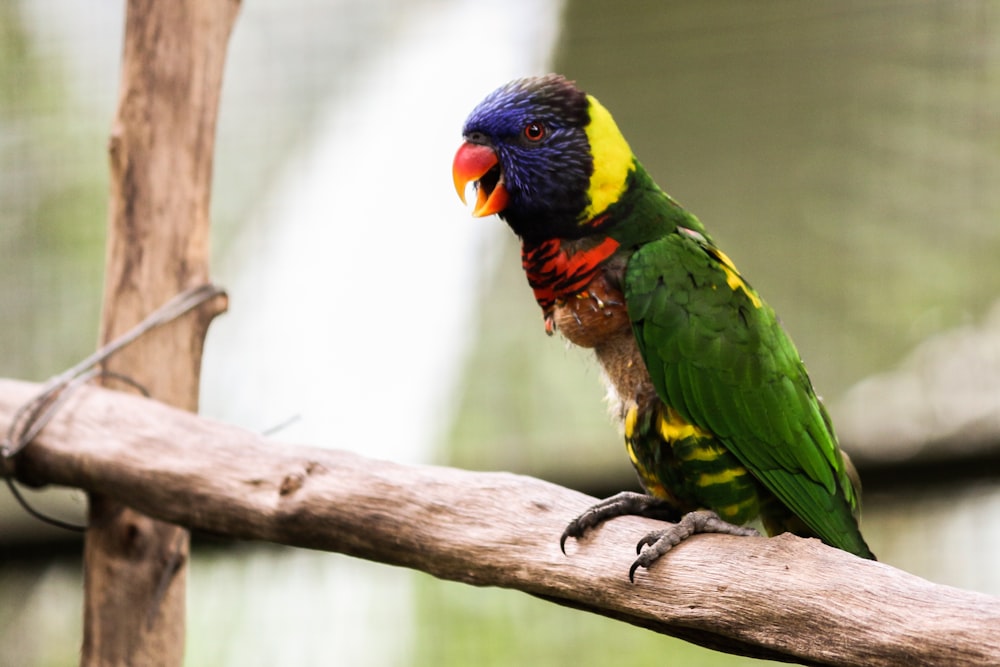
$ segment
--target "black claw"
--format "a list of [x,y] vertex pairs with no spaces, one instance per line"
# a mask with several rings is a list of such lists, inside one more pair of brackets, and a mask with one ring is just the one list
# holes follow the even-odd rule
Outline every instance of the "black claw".
[[651,546],[656,543],[664,531],[655,531],[647,534],[636,544],[636,555],[640,554],[644,546]]
[[[621,492],[592,506],[568,524],[560,538],[560,549],[565,556],[565,544],[570,537],[578,539],[611,518],[628,515],[643,516],[660,520],[677,521],[681,516],[677,509],[666,501],[643,494],[632,492]],[[654,544],[656,537],[647,536],[637,545],[637,554],[641,552],[643,546]],[[641,564],[638,560],[630,572],[630,580],[633,580],[634,570]]]
[[631,566],[629,570],[628,576],[629,576],[630,583],[635,584],[634,575],[640,564],[639,560],[636,560]]
[[582,515],[569,523],[561,535],[560,540],[560,548],[563,554],[566,555],[565,544],[570,537],[578,539],[587,531],[587,526],[581,522]]

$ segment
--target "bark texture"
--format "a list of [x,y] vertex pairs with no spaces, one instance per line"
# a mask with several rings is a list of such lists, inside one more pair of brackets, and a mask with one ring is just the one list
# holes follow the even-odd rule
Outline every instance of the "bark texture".
[[[127,3],[124,47],[118,105],[109,143],[111,184],[105,282],[100,344],[112,341],[183,289],[208,282],[209,238],[209,208],[215,127],[227,41],[239,6],[237,0],[131,0]],[[185,567],[188,551],[188,531],[146,517],[95,487],[89,497],[89,526],[85,541],[84,665],[181,665],[183,660]],[[106,362],[104,370],[132,378],[159,400],[184,409],[196,411],[203,340],[211,318],[226,307],[220,298],[184,318],[142,337]]]
[[[1000,665],[1000,599],[932,583],[894,568],[789,535],[768,539],[706,535],[693,537],[629,582],[627,574],[638,538],[662,523],[633,517],[614,519],[560,553],[558,541],[565,524],[595,499],[533,478],[504,473],[471,472],[445,467],[401,465],[340,451],[282,444],[151,401],[95,388],[83,388],[15,461],[18,477],[98,491],[158,519],[237,538],[261,540],[344,553],[475,585],[514,588],[561,604],[605,615],[726,652],[819,665]],[[39,390],[38,385],[0,379],[0,430],[5,429],[15,409]]]

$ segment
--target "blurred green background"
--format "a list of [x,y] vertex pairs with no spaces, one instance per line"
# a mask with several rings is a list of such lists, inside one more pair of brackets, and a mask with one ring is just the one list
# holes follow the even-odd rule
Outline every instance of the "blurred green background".
[[[377,457],[530,473],[598,495],[636,486],[618,435],[607,415],[597,366],[589,355],[548,337],[520,269],[517,243],[498,220],[473,220],[454,195],[448,173],[464,116],[482,96],[514,75],[560,70],[603,101],[659,184],[698,215],[749,280],[781,314],[867,483],[864,531],[880,560],[935,581],[1000,596],[1000,187],[1000,5],[990,2],[693,2],[512,1],[499,8],[470,0],[255,0],[245,2],[232,39],[220,118],[213,207],[216,279],[230,290],[232,309],[209,333],[203,381],[204,413],[259,431],[296,417],[275,439],[355,449]],[[265,545],[220,543],[196,536],[189,582],[188,665],[738,665],[754,663],[503,590],[480,590],[346,557]],[[0,11],[0,376],[42,381],[91,352],[97,337],[107,191],[106,139],[116,99],[123,3],[75,3],[68,0],[6,0]],[[39,526],[0,493],[0,665],[66,665],[77,661],[81,610],[80,548],[73,536]],[[80,518],[85,500],[73,491],[30,492],[40,506],[63,517]]]

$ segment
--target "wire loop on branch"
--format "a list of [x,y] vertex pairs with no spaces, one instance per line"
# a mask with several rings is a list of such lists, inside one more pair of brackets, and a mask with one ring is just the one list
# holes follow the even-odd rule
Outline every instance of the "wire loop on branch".
[[32,507],[17,487],[14,480],[14,459],[39,433],[77,389],[97,377],[111,377],[132,386],[146,397],[150,397],[149,391],[134,379],[99,367],[106,360],[145,334],[182,316],[206,302],[225,293],[222,288],[209,283],[194,287],[177,294],[124,334],[99,349],[72,367],[47,381],[40,392],[17,410],[4,438],[0,443],[0,473],[17,502],[32,516],[47,523],[70,530],[83,531],[87,527],[46,516]]

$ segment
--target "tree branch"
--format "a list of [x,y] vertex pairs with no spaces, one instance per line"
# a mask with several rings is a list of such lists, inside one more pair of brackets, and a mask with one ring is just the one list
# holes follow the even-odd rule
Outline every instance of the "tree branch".
[[[102,345],[110,343],[172,297],[190,287],[209,282],[210,197],[215,132],[227,43],[239,6],[238,0],[127,0],[119,96],[109,142],[110,189],[104,294],[100,339]],[[114,502],[97,490],[88,497],[89,523],[84,546],[84,628],[81,665],[182,665],[184,653],[186,568],[189,534],[175,526],[156,522]],[[154,397],[172,405],[196,411],[204,337],[210,321],[225,308],[220,297],[184,318],[144,336],[101,364],[105,370],[143,386]],[[106,375],[105,383],[119,384]]]
[[[566,522],[593,502],[593,498],[535,479],[506,473],[480,473],[443,467],[401,465],[346,452],[287,445],[148,400],[87,386],[74,397],[14,463],[20,480],[71,486],[106,494],[152,517],[235,538],[262,540],[336,552],[425,571],[438,577],[476,585],[514,588],[561,604],[605,615],[726,652],[811,664],[842,665],[1000,664],[1000,599],[935,584],[880,563],[863,560],[813,541],[786,536],[771,539],[700,535],[664,557],[649,571],[640,570],[635,586],[626,578],[636,541],[658,523],[630,516],[609,522],[561,554],[557,540]],[[39,390],[39,385],[0,379],[0,433],[6,428],[15,409]]]

